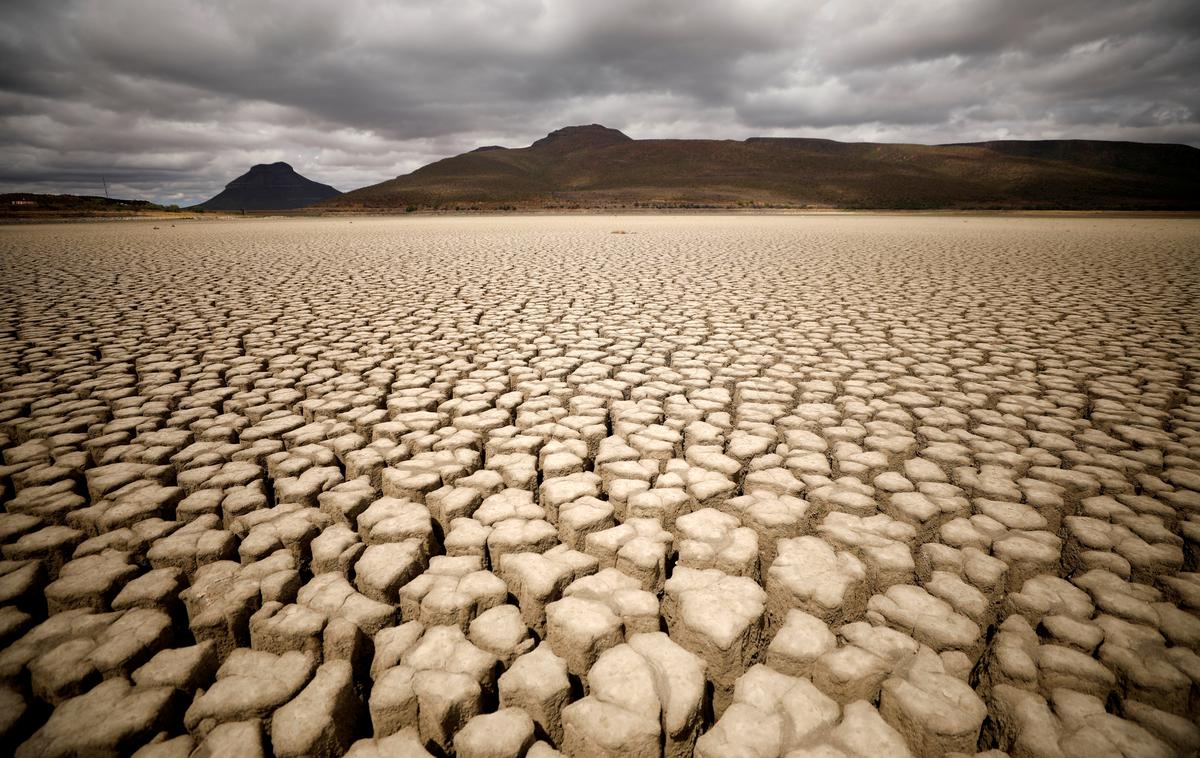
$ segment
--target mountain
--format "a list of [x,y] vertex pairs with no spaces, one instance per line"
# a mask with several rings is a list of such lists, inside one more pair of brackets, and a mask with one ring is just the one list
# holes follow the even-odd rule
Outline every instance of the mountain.
[[333,210],[383,210],[429,208],[807,207],[925,209],[1143,209],[1172,210],[1200,208],[1200,150],[1186,145],[1074,140],[986,142],[942,145],[850,143],[821,139],[759,137],[742,140],[632,139],[619,131],[595,124],[562,128],[524,148],[509,149],[490,146],[429,164],[411,173],[325,201],[318,208]]
[[295,172],[289,164],[281,162],[253,166],[249,171],[230,182],[222,192],[210,199],[193,207],[197,210],[211,210],[234,211],[240,210],[261,211],[297,209],[341,195],[339,191],[330,186],[312,181]]

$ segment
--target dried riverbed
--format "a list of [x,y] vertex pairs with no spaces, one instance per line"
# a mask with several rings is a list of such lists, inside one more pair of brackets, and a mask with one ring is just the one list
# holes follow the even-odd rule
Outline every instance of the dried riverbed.
[[22,756],[201,754],[547,756],[938,756],[998,749],[1014,756],[1184,756],[1200,746],[1200,221],[1190,219],[857,216],[304,219],[0,227],[0,740]]

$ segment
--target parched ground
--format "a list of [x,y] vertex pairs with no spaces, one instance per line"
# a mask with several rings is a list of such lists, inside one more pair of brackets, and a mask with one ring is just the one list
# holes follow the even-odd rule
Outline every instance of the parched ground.
[[1200,736],[1200,221],[939,217],[590,217],[216,221],[0,228],[0,743],[20,756],[356,755],[571,756],[762,756],[871,758],[973,754],[1076,758],[1194,755]]

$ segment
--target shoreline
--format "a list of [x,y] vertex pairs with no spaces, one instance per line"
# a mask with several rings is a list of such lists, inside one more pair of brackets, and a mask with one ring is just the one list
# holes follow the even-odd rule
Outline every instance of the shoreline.
[[1121,210],[1099,209],[1046,210],[1036,209],[853,209],[830,208],[782,209],[698,208],[659,209],[621,208],[539,209],[531,208],[511,210],[421,210],[412,212],[379,210],[334,211],[302,209],[285,211],[213,212],[193,212],[108,215],[49,215],[0,217],[0,226],[70,223],[166,222],[234,220],[372,218],[505,217],[569,217],[610,216],[614,217],[691,216],[769,217],[788,216],[806,217],[847,216],[1050,218],[1119,218],[1200,219],[1200,210]]

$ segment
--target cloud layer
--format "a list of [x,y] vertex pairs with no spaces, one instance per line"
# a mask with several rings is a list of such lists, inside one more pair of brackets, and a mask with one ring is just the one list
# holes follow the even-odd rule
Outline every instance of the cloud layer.
[[522,146],[564,124],[600,122],[638,138],[800,135],[849,140],[944,142],[1005,138],[1087,138],[1200,143],[1200,5],[1193,0],[800,0],[605,0],[479,0],[382,2],[378,0],[257,0],[253,3],[206,0],[7,0],[0,9],[0,190],[99,193],[105,176],[116,195],[187,204],[209,197],[252,164],[286,159],[302,174],[345,190],[374,183],[482,144]]

